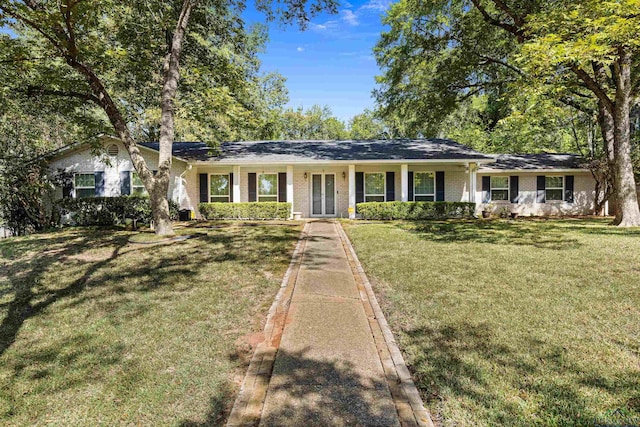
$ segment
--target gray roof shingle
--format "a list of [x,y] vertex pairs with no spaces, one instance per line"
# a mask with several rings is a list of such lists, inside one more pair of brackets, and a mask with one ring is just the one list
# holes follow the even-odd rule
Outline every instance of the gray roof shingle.
[[[203,161],[228,163],[239,162],[273,162],[338,161],[381,160],[453,160],[457,159],[474,160],[493,160],[492,156],[481,153],[454,141],[443,139],[396,139],[392,140],[296,141],[271,141],[225,142],[216,150],[212,150],[203,142],[177,142],[173,144],[173,155],[189,161]],[[143,143],[141,145],[158,151],[158,143]]]
[[519,170],[539,170],[562,169],[584,169],[587,167],[582,164],[583,159],[580,155],[574,154],[556,154],[543,153],[539,154],[510,154],[492,155],[497,162],[484,165],[480,168],[480,171]]

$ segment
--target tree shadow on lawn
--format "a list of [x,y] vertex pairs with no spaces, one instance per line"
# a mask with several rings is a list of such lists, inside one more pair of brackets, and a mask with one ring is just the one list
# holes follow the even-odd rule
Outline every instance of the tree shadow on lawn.
[[423,221],[412,223],[401,223],[396,225],[402,229],[416,234],[422,238],[439,243],[473,242],[471,243],[529,246],[545,249],[560,250],[575,249],[581,246],[578,239],[568,235],[567,231],[586,229],[588,227],[564,227],[553,223],[522,221],[472,221],[452,220],[450,221]]
[[[270,381],[267,400],[271,409],[263,408],[261,419],[255,422],[261,426],[319,426],[342,425],[367,426],[393,426],[397,418],[397,411],[390,397],[388,385],[383,374],[378,378],[363,373],[367,370],[359,369],[351,362],[341,361],[332,362],[320,360],[307,356],[308,349],[289,353],[281,348],[278,353]],[[220,400],[214,398],[205,422],[182,421],[181,427],[199,427],[221,425],[225,415]]]
[[[604,412],[615,408],[595,408],[588,400],[590,395],[602,393],[617,394],[633,394],[640,386],[640,375],[631,369],[614,377],[605,378],[601,373],[577,363],[565,348],[529,339],[525,349],[518,351],[499,342],[486,324],[476,325],[463,323],[436,327],[423,327],[405,331],[410,352],[414,356],[410,366],[417,385],[436,420],[443,422],[443,407],[451,410],[459,416],[476,419],[479,424],[525,426],[533,424],[594,426],[594,420]],[[627,402],[628,409],[640,414],[640,406],[633,406],[633,398]]]

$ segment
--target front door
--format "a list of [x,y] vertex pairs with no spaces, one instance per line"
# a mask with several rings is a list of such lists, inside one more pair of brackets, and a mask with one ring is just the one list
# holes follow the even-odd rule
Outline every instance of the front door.
[[313,216],[335,216],[335,174],[324,174],[319,173],[315,174],[311,174],[312,199],[311,214]]

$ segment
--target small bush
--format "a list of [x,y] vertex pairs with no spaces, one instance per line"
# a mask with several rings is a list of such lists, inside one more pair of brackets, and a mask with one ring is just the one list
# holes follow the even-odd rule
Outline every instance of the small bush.
[[199,208],[200,212],[205,219],[249,219],[254,220],[258,219],[262,220],[267,219],[280,219],[284,220],[289,218],[291,210],[291,203],[283,202],[255,202],[229,203],[218,202],[214,203],[200,203]]
[[[153,218],[150,203],[148,197],[136,196],[121,196],[117,197],[102,197],[75,199],[62,199],[56,203],[61,215],[70,213],[73,219],[77,225],[84,226],[96,225],[103,226],[108,226],[124,224],[126,219],[134,219],[141,223],[149,224]],[[169,200],[170,217],[174,220],[178,218],[178,206],[176,202]]]
[[397,202],[379,202],[357,203],[357,212],[361,214],[363,219],[382,220],[394,220],[398,219],[409,220],[439,219],[456,218],[474,218],[476,205],[474,203],[458,202]]

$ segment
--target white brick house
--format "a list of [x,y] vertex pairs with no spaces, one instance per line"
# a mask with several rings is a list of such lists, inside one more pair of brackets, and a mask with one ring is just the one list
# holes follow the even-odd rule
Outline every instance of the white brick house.
[[[173,147],[173,162],[168,196],[199,217],[198,203],[208,201],[239,202],[288,201],[302,217],[355,217],[355,204],[364,201],[451,201],[476,203],[477,212],[489,206],[495,211],[505,209],[524,215],[584,215],[593,213],[595,182],[588,169],[582,168],[576,155],[485,155],[453,141],[438,139],[414,140],[336,141],[264,141],[224,143],[214,152],[205,143],[175,143]],[[109,137],[101,137],[102,149],[98,154],[87,146],[72,145],[53,153],[50,163],[52,170],[62,169],[74,174],[73,185],[60,191],[60,197],[115,196],[143,191],[126,150],[120,141]],[[149,167],[155,170],[158,158],[157,143],[139,144]]]

